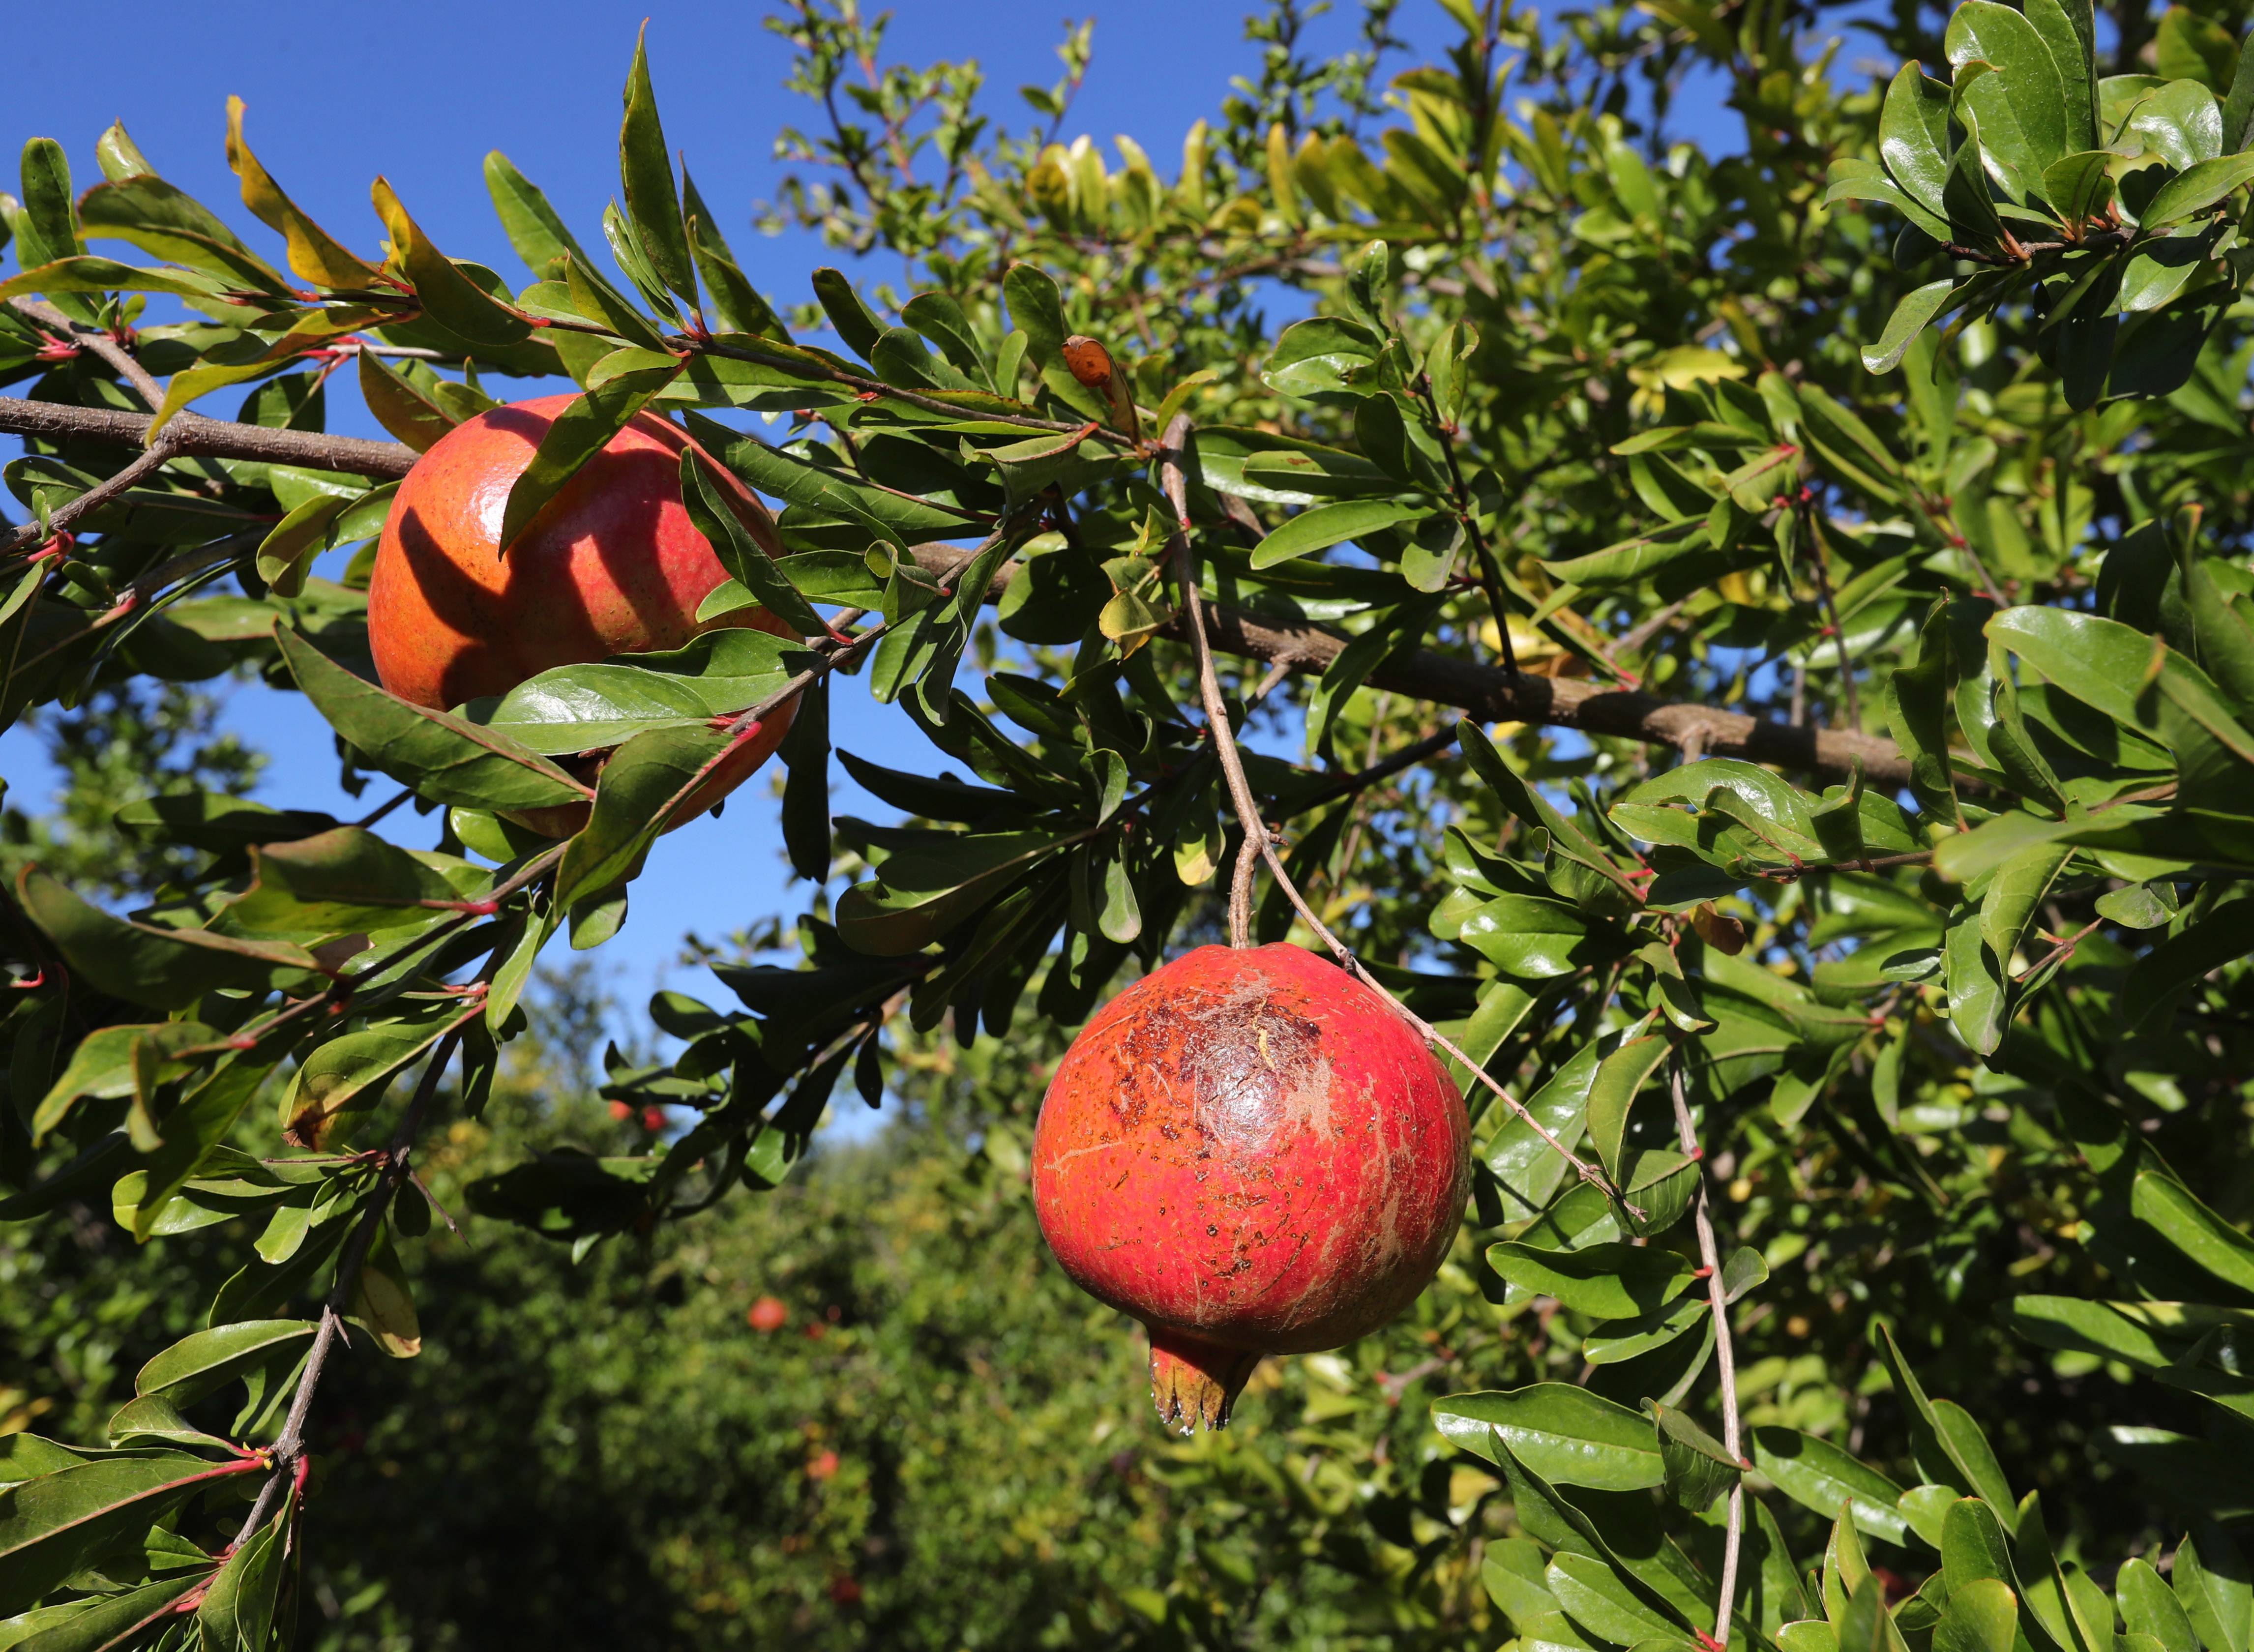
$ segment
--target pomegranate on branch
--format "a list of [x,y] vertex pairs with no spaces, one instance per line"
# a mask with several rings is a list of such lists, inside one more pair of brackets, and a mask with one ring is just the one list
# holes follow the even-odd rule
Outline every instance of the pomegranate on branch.
[[1202,947],[1129,987],[1094,1018],[1061,1060],[1042,1102],[1034,1142],[1032,1182],[1040,1228],[1067,1273],[1091,1294],[1140,1320],[1149,1328],[1153,1396],[1162,1419],[1185,1432],[1224,1427],[1235,1399],[1263,1355],[1327,1350],[1376,1330],[1417,1298],[1445,1257],[1466,1198],[1468,1124],[1458,1088],[1403,1015],[1342,970],[1293,946]]
[[[505,552],[499,546],[508,498],[552,423],[577,397],[563,394],[489,410],[448,432],[417,461],[399,488],[382,530],[368,598],[370,646],[382,685],[400,697],[438,710],[504,693],[549,668],[684,646],[696,633],[719,626],[750,626],[788,636],[788,626],[761,606],[738,607],[709,624],[696,620],[699,603],[730,576],[682,502],[679,463],[690,438],[663,417],[640,412],[573,477]],[[674,817],[678,825],[724,798],[766,762],[788,732],[794,707],[788,702],[763,720]],[[709,467],[740,521],[770,556],[781,552],[773,521],[760,501],[722,466]],[[585,822],[587,805],[570,804],[511,816],[549,836],[567,836]]]

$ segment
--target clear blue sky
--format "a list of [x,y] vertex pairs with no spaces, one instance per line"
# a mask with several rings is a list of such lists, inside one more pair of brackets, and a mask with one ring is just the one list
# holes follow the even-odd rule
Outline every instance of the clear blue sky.
[[[780,174],[771,151],[779,127],[815,124],[819,111],[781,89],[789,56],[756,4],[612,4],[598,0],[399,0],[378,10],[214,1],[194,8],[122,0],[102,8],[102,51],[39,31],[20,31],[2,136],[12,151],[34,135],[57,138],[68,150],[80,186],[98,178],[92,146],[110,120],[122,118],[152,164],[272,253],[271,238],[242,210],[223,154],[226,96],[245,97],[248,136],[270,172],[332,234],[369,253],[379,237],[367,189],[381,172],[444,249],[525,278],[494,217],[480,172],[484,154],[499,147],[544,189],[589,244],[599,246],[598,213],[615,194],[620,88],[641,20],[668,140],[688,160],[753,279],[779,304],[807,299],[810,270],[836,257],[810,235],[758,236],[749,227],[750,204],[773,193]],[[1256,74],[1260,47],[1243,39],[1242,9],[1228,0],[1144,0],[1108,7],[1002,0],[902,0],[886,46],[892,60],[976,58],[985,66],[990,113],[1018,129],[1030,118],[1015,88],[1058,78],[1055,48],[1066,16],[1097,15],[1095,64],[1065,131],[1136,136],[1170,174],[1188,123],[1217,109],[1231,75]],[[802,911],[806,891],[790,883],[762,781],[752,782],[719,821],[702,819],[665,839],[635,886],[627,928],[598,956],[629,1005],[656,984],[688,928],[715,936],[764,914]],[[336,788],[328,732],[300,697],[247,685],[231,692],[228,723],[275,758],[259,794],[275,804],[361,812]],[[895,711],[871,705],[858,682],[842,685],[834,716],[838,743],[884,763],[931,771],[941,760]],[[0,765],[18,802],[36,809],[54,782],[34,737],[20,729],[0,737]],[[1428,52],[1452,32],[1433,0],[1410,0],[1395,28]],[[1313,24],[1305,48],[1320,53],[1350,45],[1358,8],[1344,4]],[[331,385],[331,428],[378,435],[340,374]],[[838,774],[837,812],[888,815]],[[1676,123],[1697,130],[1718,112],[1681,108]],[[882,258],[856,274],[888,280],[897,269]],[[240,396],[222,392],[206,409],[226,417]]]

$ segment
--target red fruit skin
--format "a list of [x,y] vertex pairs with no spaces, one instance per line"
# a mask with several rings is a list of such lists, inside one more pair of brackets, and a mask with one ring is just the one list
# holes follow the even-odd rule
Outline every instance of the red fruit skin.
[[[1214,1427],[1261,1354],[1308,1352],[1340,1346],[1385,1324],[1419,1294],[1447,1252],[1466,1199],[1468,1124],[1458,1089],[1417,1032],[1382,998],[1334,966],[1294,946],[1199,948],[1126,989],[1092,1019],[1061,1061],[1043,1100],[1032,1151],[1032,1185],[1040,1228],[1066,1272],[1088,1292],[1151,1327],[1162,1415],[1176,1396]],[[1222,1393],[1177,1392],[1175,1365],[1186,1362]]]
[[788,1308],[780,1299],[771,1295],[764,1295],[756,1300],[747,1313],[747,1322],[752,1328],[763,1334],[770,1334],[780,1330],[788,1320]]
[[[678,461],[690,439],[674,424],[641,412],[574,477],[502,558],[497,546],[507,498],[556,416],[577,397],[564,394],[493,409],[456,427],[420,458],[399,488],[382,533],[368,593],[369,640],[380,681],[389,692],[441,710],[508,690],[543,669],[625,654],[678,648],[704,628],[695,618],[699,603],[729,575],[681,503]],[[674,817],[679,825],[724,796],[766,760],[788,729],[791,705],[764,719]],[[771,517],[754,495],[715,466],[739,518],[771,555],[781,551]],[[567,805],[511,816],[552,836],[568,836],[585,822],[585,805]],[[718,623],[791,634],[786,623],[754,606]]]

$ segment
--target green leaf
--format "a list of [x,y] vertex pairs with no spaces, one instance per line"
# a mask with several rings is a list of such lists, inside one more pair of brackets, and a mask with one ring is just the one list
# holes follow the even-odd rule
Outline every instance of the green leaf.
[[186,1406],[211,1394],[258,1366],[271,1362],[279,1352],[313,1336],[318,1327],[314,1322],[293,1320],[258,1320],[224,1325],[191,1334],[148,1361],[135,1376],[135,1393],[140,1398],[159,1397],[176,1406]]
[[214,1029],[192,1021],[165,1021],[145,1026],[116,1025],[97,1028],[77,1045],[66,1067],[48,1088],[28,1120],[35,1144],[44,1140],[80,1100],[127,1098],[192,1071],[192,1063],[174,1059],[179,1051],[216,1038]]
[[140,269],[96,256],[76,256],[30,268],[0,284],[0,301],[27,294],[61,295],[133,291],[179,296],[208,302],[223,290],[223,284],[214,278],[192,272],[159,269]]
[[297,1069],[280,1102],[279,1116],[288,1138],[298,1144],[316,1148],[328,1145],[341,1119],[368,1111],[379,1102],[392,1080],[439,1040],[453,1019],[436,1018],[424,1020],[399,1020],[368,1026],[331,1039],[312,1050]]
[[437,913],[469,909],[473,903],[432,864],[359,827],[344,826],[295,842],[266,844],[250,850],[253,874],[249,887],[223,909],[223,921],[233,933],[299,936],[371,932],[428,920]]
[[129,1535],[140,1532],[215,1480],[260,1467],[253,1460],[216,1466],[198,1456],[163,1452],[94,1460],[0,1488],[0,1613],[12,1614],[27,1608],[94,1556]]
[[2034,844],[2009,858],[1993,875],[1980,907],[1979,934],[1992,956],[2006,970],[2034,915],[2072,853],[2068,848],[2054,844]]
[[696,725],[736,715],[767,699],[815,659],[796,642],[760,629],[738,626],[705,631],[679,649],[626,655],[592,664],[555,667],[528,679],[503,696],[469,703],[461,714],[472,724],[531,752],[561,755],[621,744],[640,733]]
[[2005,1532],[1995,1509],[1978,1497],[1956,1499],[1944,1512],[1940,1547],[1946,1586],[1951,1593],[1979,1579],[2012,1579],[2015,1574]]
[[544,432],[530,461],[512,486],[502,516],[499,550],[503,556],[588,461],[603,450],[681,370],[681,360],[629,346],[614,357],[634,356],[633,368],[608,375],[599,386],[581,395],[556,416]]
[[1951,15],[1946,33],[1945,52],[1953,67],[1978,60],[1992,66],[1996,73],[1966,87],[1960,79],[1960,92],[1978,117],[1981,140],[2026,178],[2040,179],[2045,168],[2068,151],[2066,93],[2057,62],[2041,36],[2020,12],[1992,0],[1964,0]]
[[570,841],[556,875],[556,900],[566,907],[623,884],[638,875],[650,844],[675,820],[672,810],[690,799],[697,786],[731,751],[759,735],[759,724],[735,737],[702,724],[654,730],[633,736],[603,766],[587,825]]
[[934,834],[922,845],[895,850],[878,869],[875,881],[854,886],[839,900],[836,920],[839,935],[858,951],[878,957],[904,956],[933,942],[1038,863],[1086,834],[1027,830],[986,834]]
[[2129,1634],[2152,1636],[2164,1652],[2200,1652],[2194,1628],[2177,1596],[2148,1562],[2136,1557],[2124,1562],[2116,1579],[2116,1595]]
[[27,1614],[0,1626],[0,1634],[21,1628],[24,1636],[5,1641],[10,1652],[111,1652],[132,1643],[135,1635],[177,1613],[181,1598],[213,1575],[209,1568],[158,1578],[117,1593],[93,1596]]
[[[885,324],[870,311],[848,277],[836,269],[826,267],[815,270],[810,281],[816,298],[842,341],[866,360],[885,331]],[[1030,270],[1031,266],[1015,265],[1005,281],[1005,293],[1012,297],[1012,314],[1016,317],[1015,290],[1012,285],[1019,270]],[[1058,318],[1054,340],[1060,346],[1064,336],[1060,302],[1053,306]],[[1018,326],[1026,328],[1026,320],[1018,317]],[[1055,294],[1054,283],[1049,282],[1049,293]],[[1042,282],[1048,278],[1033,271]]]
[[1758,1469],[1789,1497],[1820,1514],[1838,1511],[1843,1501],[1850,1506],[1856,1530],[1899,1544],[1908,1530],[1898,1507],[1900,1488],[1830,1442],[1790,1429],[1773,1426],[1752,1430],[1754,1460]]
[[786,848],[793,870],[800,877],[818,884],[828,880],[833,855],[829,774],[830,738],[829,679],[825,676],[801,694],[790,727],[777,752],[788,769],[781,810],[781,822]]
[[407,212],[385,178],[378,178],[372,187],[372,200],[390,238],[393,262],[402,270],[429,318],[475,348],[500,349],[526,341],[532,331],[529,322],[498,301],[434,246]]
[[122,239],[150,254],[220,277],[228,285],[279,295],[289,293],[290,282],[252,252],[220,219],[180,190],[152,174],[143,173],[96,185],[83,195],[78,206],[83,234],[89,239]]
[[1933,1652],[2012,1652],[2017,1636],[2018,1601],[2011,1587],[1998,1578],[1983,1577],[1952,1588],[1932,1640]]
[[1936,601],[1922,624],[1917,662],[1896,668],[1886,684],[1886,701],[1892,730],[1911,763],[1910,788],[1922,810],[1945,823],[1962,824],[1947,742],[1948,708],[1956,672],[1946,601]]
[[2254,1242],[2174,1179],[2158,1170],[2139,1171],[2132,1182],[2131,1206],[2133,1216],[2152,1227],[2165,1240],[2208,1273],[2243,1292],[2254,1295]]
[[1694,1266],[1678,1254],[1656,1246],[1643,1247],[1620,1243],[1595,1243],[1568,1251],[1546,1250],[1516,1242],[1493,1244],[1486,1253],[1490,1266],[1508,1283],[1533,1293],[1552,1297],[1572,1310],[1604,1319],[1620,1319],[1641,1314],[1674,1300],[1696,1276]]
[[1578,1623],[1603,1641],[1630,1646],[1683,1644],[1679,1628],[1643,1603],[1624,1584],[1609,1565],[1594,1556],[1562,1550],[1552,1558],[1545,1572],[1545,1584],[1562,1608]]
[[2208,1652],[2248,1652],[2254,1628],[2254,1586],[2250,1586],[2246,1563],[2220,1527],[2208,1527],[2200,1534],[2207,1544],[2203,1551],[2189,1535],[2178,1547],[2172,1587]]
[[38,868],[27,866],[18,878],[18,892],[26,911],[53,942],[74,971],[95,987],[130,1002],[167,1011],[183,1009],[214,989],[298,984],[318,967],[312,956],[296,945],[242,940],[198,929],[173,929],[118,920],[88,903]]
[[[1483,1154],[1483,1162],[1494,1178],[1507,1221],[1525,1221],[1545,1209],[1568,1171],[1565,1160],[1534,1127],[1513,1114],[1498,1124]],[[1522,1102],[1527,1111],[1570,1152],[1583,1133],[1586,1103],[1602,1053],[1598,1044],[1592,1041],[1582,1044],[1549,1080]]]
[[592,790],[540,754],[500,733],[458,717],[410,704],[352,674],[285,625],[276,629],[276,642],[298,684],[325,718],[374,766],[440,804],[504,810],[532,809],[585,801]]
[[801,636],[821,634],[827,628],[805,598],[781,571],[774,559],[781,546],[762,509],[757,520],[764,533],[756,533],[742,518],[724,484],[708,472],[709,460],[693,445],[685,447],[681,456],[680,474],[682,500],[697,531],[710,542],[722,564],[770,612],[775,614]]
[[2044,193],[2065,221],[2077,224],[2096,214],[2110,200],[2113,184],[2107,169],[2110,151],[2087,150],[2071,152],[2049,164],[2043,175]]
[[1951,1025],[1966,1046],[1980,1055],[1992,1054],[2000,1045],[2006,1023],[2007,989],[2002,963],[1985,945],[1978,913],[1969,913],[1949,928],[1943,947],[1943,972],[1947,988]]
[[2196,80],[2219,97],[2233,85],[2239,55],[2238,45],[2222,26],[2180,5],[2171,6],[2162,17],[2153,38],[2153,68],[2163,80]]
[[208,1648],[242,1648],[244,1652],[258,1652],[268,1645],[284,1565],[283,1536],[295,1511],[288,1502],[228,1557],[198,1607],[197,1620]]
[[419,452],[427,452],[460,422],[452,414],[425,396],[407,380],[390,368],[371,350],[358,352],[358,379],[363,399],[371,415],[389,434]]
[[1670,1053],[1670,1041],[1662,1038],[1648,1037],[1629,1040],[1604,1059],[1592,1085],[1587,1105],[1587,1130],[1607,1174],[1617,1182],[1621,1173],[1622,1147],[1629,1112],[1634,1099]]
[[1632,1490],[1661,1485],[1665,1469],[1648,1420],[1571,1383],[1544,1382],[1514,1390],[1460,1394],[1433,1403],[1434,1424],[1451,1444],[1494,1462],[1503,1449],[1550,1481],[1606,1490]]
[[2139,231],[2146,234],[2207,210],[2254,178],[2254,154],[2241,153],[2199,162],[2162,185],[2149,201],[2139,219]]
[[514,248],[536,277],[552,278],[558,261],[569,256],[584,264],[588,256],[542,191],[528,180],[500,150],[488,152],[482,171],[497,215]]
[[1954,279],[1946,277],[1912,290],[1898,302],[1876,342],[1861,347],[1860,356],[1866,371],[1875,374],[1892,371],[1926,327],[1949,304],[1957,289]]
[[1674,1502],[1695,1513],[1706,1509],[1717,1496],[1738,1481],[1741,1467],[1721,1444],[1681,1410],[1647,1400],[1644,1404],[1656,1425],[1665,1473],[1664,1490]]
[[620,138],[620,174],[626,207],[642,252],[664,285],[692,306],[698,299],[690,255],[671,164],[646,61],[646,20],[640,32],[624,94],[625,108]]

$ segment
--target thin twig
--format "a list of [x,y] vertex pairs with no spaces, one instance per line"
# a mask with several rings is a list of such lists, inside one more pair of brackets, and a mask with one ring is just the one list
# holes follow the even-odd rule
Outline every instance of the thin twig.
[[71,319],[52,305],[20,296],[9,301],[15,310],[41,326],[66,334],[71,343],[91,352],[119,374],[152,413],[163,404],[164,388],[105,329]]
[[[1161,487],[1175,514],[1175,529],[1170,548],[1199,664],[1200,686],[1208,721],[1208,734],[1214,746],[1246,842],[1239,855],[1248,858],[1257,850],[1278,890],[1348,971],[1386,1001],[1427,1040],[1452,1056],[1550,1144],[1584,1180],[1599,1187],[1639,1220],[1645,1213],[1630,1204],[1603,1172],[1578,1157],[1476,1061],[1390,991],[1312,911],[1276,855],[1245,775],[1211,662],[1190,539],[1191,531],[1183,464],[1191,424],[1187,415],[1177,415],[1163,436],[1158,458]],[[1249,923],[1241,940],[1232,914],[1232,945],[1249,946]]]
[[68,531],[72,524],[126,491],[178,455],[167,434],[160,434],[156,443],[138,455],[121,470],[52,511],[43,528],[37,517],[19,526],[0,546],[1,555]]
[[430,1059],[416,1091],[384,1155],[384,1168],[340,1256],[332,1286],[282,1432],[270,1455],[274,1468],[246,1518],[231,1549],[239,1549],[264,1522],[303,1452],[304,1427],[313,1396],[342,1327],[343,1317],[392,1196],[407,1172],[414,1141],[460,1037],[462,1024],[482,1011],[482,1005],[469,1012],[441,1038]]
[[1861,727],[1858,691],[1851,654],[1830,575],[1830,553],[1827,541],[1817,518],[1813,504],[1802,506],[1802,520],[1816,550],[1813,562],[1816,582],[1826,624],[1836,643],[1846,720],[1851,727]]
[[[1732,1333],[1727,1316],[1729,1304],[1709,1206],[1709,1181],[1685,1096],[1683,1060],[1679,1047],[1670,1054],[1670,1093],[1682,1151],[1696,1161],[1698,1178],[1693,1208],[1695,1228],[1705,1274],[1715,1329],[1718,1376],[1723,1415],[1723,1446],[1741,1470],[1747,1466],[1742,1454]],[[1726,1522],[1716,1624],[1712,1638],[1717,1652],[1727,1647],[1745,1516],[1742,1477],[1732,1483]]]

